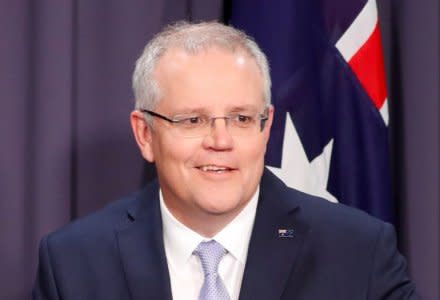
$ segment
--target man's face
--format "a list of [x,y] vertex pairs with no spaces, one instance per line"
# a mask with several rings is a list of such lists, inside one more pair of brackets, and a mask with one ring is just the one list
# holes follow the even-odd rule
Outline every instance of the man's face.
[[[197,228],[209,221],[217,222],[222,226],[231,221],[249,201],[256,190],[262,174],[266,149],[274,110],[270,107],[269,118],[263,131],[258,129],[245,136],[232,136],[223,119],[216,119],[209,135],[195,138],[187,138],[177,135],[173,129],[173,125],[155,117],[153,128],[145,131],[146,142],[140,149],[147,160],[155,162],[160,184],[166,205],[176,218],[195,231],[204,232],[204,228]],[[243,52],[234,53],[215,48],[211,48],[196,54],[189,54],[179,49],[169,49],[160,60],[155,71],[161,93],[161,99],[154,112],[170,117],[191,113],[202,113],[209,116],[223,117],[235,112],[264,112],[265,106],[263,98],[263,83],[261,74],[254,60]]]

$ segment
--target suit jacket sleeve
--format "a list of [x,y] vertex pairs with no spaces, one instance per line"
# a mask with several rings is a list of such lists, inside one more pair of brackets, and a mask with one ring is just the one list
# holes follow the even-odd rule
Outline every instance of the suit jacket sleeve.
[[384,224],[377,240],[373,261],[368,299],[376,299],[399,300],[409,299],[413,300],[420,299],[416,294],[414,285],[408,277],[407,274],[407,265],[405,260],[402,255],[398,252],[396,245],[396,237],[393,226],[384,222]]
[[39,256],[39,262],[36,281],[32,295],[32,300],[51,300],[60,299],[57,289],[54,276],[50,258],[50,254],[48,242],[48,237],[44,237],[40,243]]

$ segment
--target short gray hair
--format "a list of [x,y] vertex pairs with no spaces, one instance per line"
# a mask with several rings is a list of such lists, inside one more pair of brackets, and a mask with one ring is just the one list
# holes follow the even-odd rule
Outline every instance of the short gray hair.
[[253,39],[243,32],[232,27],[221,24],[217,22],[211,22],[191,23],[182,21],[175,24],[167,26],[164,30],[155,35],[151,41],[146,45],[141,56],[137,60],[132,79],[132,86],[135,97],[135,109],[143,109],[154,110],[159,101],[161,92],[159,85],[154,77],[154,70],[159,60],[169,48],[181,48],[191,54],[195,54],[204,49],[215,46],[234,52],[238,50],[243,50],[253,57],[262,74],[263,80],[263,94],[266,106],[269,106],[271,102],[271,82],[268,62],[265,55]]

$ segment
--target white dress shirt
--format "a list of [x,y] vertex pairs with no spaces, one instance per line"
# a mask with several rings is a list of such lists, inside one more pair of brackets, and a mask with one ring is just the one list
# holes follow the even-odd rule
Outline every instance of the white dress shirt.
[[[170,278],[172,296],[174,300],[197,300],[204,278],[202,267],[199,258],[192,253],[197,247],[200,242],[211,240],[205,238],[187,227],[177,220],[169,211],[164,202],[162,193],[160,190],[160,205],[163,227],[163,234],[165,250]],[[222,245],[228,252],[223,258],[220,263],[218,272],[232,300],[238,299],[246,261],[249,242],[256,213],[259,191],[259,187],[250,201],[236,217],[224,228],[212,238]]]

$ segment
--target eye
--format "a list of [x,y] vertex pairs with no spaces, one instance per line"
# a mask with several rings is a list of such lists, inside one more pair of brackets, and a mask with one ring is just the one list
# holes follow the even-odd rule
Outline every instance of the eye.
[[204,125],[207,122],[205,117],[201,116],[189,116],[191,117],[186,117],[179,120],[178,123],[181,126],[190,128],[191,127],[196,127]]
[[253,120],[252,116],[251,116],[240,114],[239,113],[236,117],[236,119],[239,123],[246,124],[252,123],[252,119]]
[[187,122],[193,124],[197,124],[201,122],[201,118],[197,116],[196,117],[192,117],[187,119]]
[[231,125],[243,128],[246,128],[252,126],[254,123],[254,117],[252,116],[253,115],[240,113],[241,114],[237,114],[230,116]]

